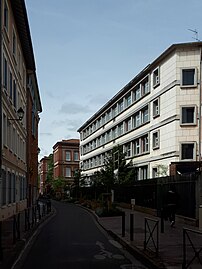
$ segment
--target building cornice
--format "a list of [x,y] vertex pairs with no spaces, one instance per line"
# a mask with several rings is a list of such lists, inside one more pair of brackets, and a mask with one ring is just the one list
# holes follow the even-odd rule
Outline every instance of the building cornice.
[[23,0],[17,0],[13,1],[14,0],[10,1],[13,12],[14,17],[16,24],[23,52],[24,57],[26,62],[27,69],[33,70],[35,71],[36,70],[34,56],[31,37],[30,31],[27,14],[26,10],[25,1]]

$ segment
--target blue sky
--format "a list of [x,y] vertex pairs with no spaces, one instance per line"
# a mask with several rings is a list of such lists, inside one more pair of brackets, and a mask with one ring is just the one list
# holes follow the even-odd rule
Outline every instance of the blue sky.
[[123,87],[148,64],[156,58],[173,43],[194,42],[195,34],[187,29],[198,30],[198,39],[202,39],[202,27],[201,20],[202,0],[87,0],[25,0],[34,50],[38,81],[43,111],[40,115],[39,136],[40,158],[51,153],[53,145],[62,139],[79,138],[77,129]]

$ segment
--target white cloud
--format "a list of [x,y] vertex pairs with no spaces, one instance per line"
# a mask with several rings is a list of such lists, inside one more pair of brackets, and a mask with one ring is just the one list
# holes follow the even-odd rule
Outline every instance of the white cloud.
[[60,113],[69,114],[82,114],[91,112],[91,108],[90,110],[89,106],[80,104],[72,103],[64,103],[61,107],[59,111]]

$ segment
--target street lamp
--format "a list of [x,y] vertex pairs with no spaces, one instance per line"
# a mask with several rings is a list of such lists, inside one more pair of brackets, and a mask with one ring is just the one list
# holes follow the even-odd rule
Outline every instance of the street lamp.
[[25,113],[23,109],[22,108],[21,106],[17,111],[18,118],[11,118],[7,120],[23,121],[22,120],[23,118]]

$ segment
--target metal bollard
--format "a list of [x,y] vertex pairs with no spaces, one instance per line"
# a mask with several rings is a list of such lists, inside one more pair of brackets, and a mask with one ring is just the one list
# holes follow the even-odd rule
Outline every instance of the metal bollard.
[[125,212],[122,212],[122,237],[126,236],[125,235]]
[[130,214],[130,239],[132,242],[134,238],[133,238],[134,224],[134,215],[132,214]]

